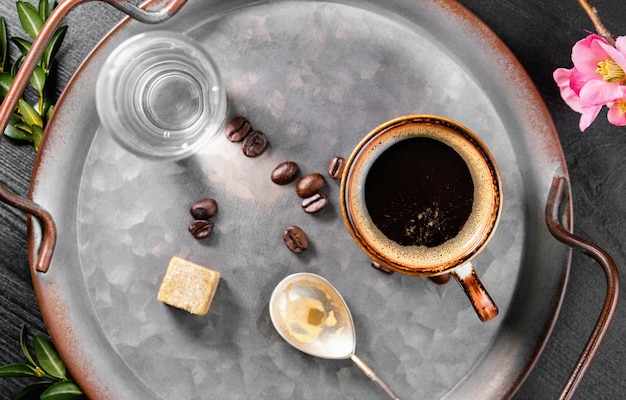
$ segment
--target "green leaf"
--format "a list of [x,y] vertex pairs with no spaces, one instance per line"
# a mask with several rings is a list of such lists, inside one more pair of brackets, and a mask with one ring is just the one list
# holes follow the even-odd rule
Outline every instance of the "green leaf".
[[19,377],[37,377],[38,375],[36,370],[32,367],[25,364],[16,363],[12,364],[8,364],[0,367],[0,378],[10,377],[14,378]]
[[62,43],[68,28],[67,25],[63,25],[56,30],[45,50],[42,56],[41,64],[46,71],[51,69],[54,59]]
[[47,76],[45,70],[41,66],[37,65],[34,70],[29,80],[29,81],[37,91],[41,97],[45,87]]
[[11,85],[12,85],[14,78],[13,76],[8,73],[4,72],[0,72],[0,96],[4,98],[7,94]]
[[38,34],[42,27],[44,22],[39,13],[37,9],[31,4],[27,2],[23,1],[17,1],[16,3],[18,15],[21,23],[26,33],[34,39]]
[[49,17],[58,4],[56,0],[50,0],[49,3],[48,9],[48,13],[45,19],[49,18]]
[[45,21],[48,17],[50,12],[50,5],[48,1],[49,0],[39,0],[38,8],[38,12],[41,19]]
[[43,127],[43,122],[41,117],[33,107],[24,100],[21,97],[18,101],[18,108],[21,114],[24,119],[25,123],[32,127],[35,126]]
[[[43,370],[50,375],[56,378],[65,379],[66,367],[58,353],[50,341],[41,335],[36,334],[33,338],[36,358]],[[33,124],[33,138],[36,149],[41,141],[41,137],[43,134],[43,129],[39,126]],[[38,140],[34,137],[37,135],[39,136]],[[41,129],[36,129],[38,127]]]
[[42,109],[40,115],[42,115],[44,122],[44,128],[48,122],[52,116],[52,115],[54,111],[54,105],[48,98],[44,97],[42,105]]
[[5,65],[7,60],[8,48],[8,43],[6,26],[4,17],[0,17],[0,70],[4,72]]
[[27,55],[33,43],[25,39],[18,37],[11,37],[10,39],[24,56]]
[[22,120],[21,116],[18,114],[14,112],[13,112],[10,117],[9,120],[9,124],[19,124]]
[[56,105],[52,104],[48,107],[47,106],[47,110],[45,115],[46,121],[50,121],[54,113],[55,107],[55,106]]
[[49,387],[53,384],[48,381],[39,381],[31,384],[20,391],[12,400],[36,400],[40,399],[41,394]]
[[[36,364],[33,359],[28,349],[27,344],[27,330],[25,325],[22,325],[20,333],[20,343],[21,349],[25,357],[32,366],[36,368]],[[15,123],[19,123],[19,119],[14,114],[10,116],[9,126]]]
[[[42,139],[43,139],[44,129],[38,126],[33,126],[32,129],[32,138],[34,146],[36,151],[38,151],[40,147]],[[63,368],[63,374],[65,374],[65,366],[60,358],[57,353],[58,360]],[[52,375],[52,373],[48,372],[43,366],[41,367],[45,369],[44,370]]]
[[10,73],[12,76],[16,76],[18,70],[22,60],[23,60],[24,56],[23,55],[17,59],[12,65],[11,68]]
[[14,124],[15,128],[16,128],[32,136],[32,131],[33,131],[32,127],[24,123]]
[[4,133],[6,136],[16,140],[27,141],[32,143],[33,139],[32,134],[29,133],[20,129],[14,125],[10,124],[9,123],[5,129]]
[[75,382],[71,381],[63,381],[56,383],[49,388],[41,395],[40,400],[65,400],[82,399],[86,399],[85,395],[82,392]]

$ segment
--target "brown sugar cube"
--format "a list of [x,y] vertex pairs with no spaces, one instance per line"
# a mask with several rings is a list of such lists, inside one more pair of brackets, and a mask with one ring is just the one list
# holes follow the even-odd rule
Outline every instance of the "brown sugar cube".
[[193,263],[178,257],[173,257],[170,262],[158,293],[158,300],[164,303],[177,308],[185,310],[193,314],[204,315],[207,313],[217,288],[219,282],[220,276],[219,272],[210,269]]

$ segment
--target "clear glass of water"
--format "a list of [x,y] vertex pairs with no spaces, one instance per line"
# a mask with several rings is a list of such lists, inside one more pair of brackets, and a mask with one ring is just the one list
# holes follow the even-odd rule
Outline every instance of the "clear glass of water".
[[134,36],[117,47],[106,60],[98,77],[96,88],[96,104],[102,125],[122,147],[135,154],[146,158],[175,160],[190,156],[209,141],[223,126],[226,114],[226,90],[216,65],[209,54],[194,40],[180,33],[167,31],[151,31]]

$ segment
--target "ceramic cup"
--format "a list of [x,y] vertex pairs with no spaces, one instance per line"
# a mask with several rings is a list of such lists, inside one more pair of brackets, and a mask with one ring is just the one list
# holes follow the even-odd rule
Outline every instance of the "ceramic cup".
[[451,120],[432,115],[411,115],[392,120],[374,129],[356,147],[347,161],[342,177],[340,190],[342,213],[348,230],[360,248],[374,260],[396,272],[415,276],[432,277],[450,272],[465,291],[480,319],[486,321],[496,317],[498,309],[480,281],[471,261],[489,242],[497,227],[502,207],[502,186],[500,173],[493,156],[483,142],[467,128]]
[[193,154],[213,137],[223,125],[226,114],[226,90],[216,65],[205,49],[193,39],[180,33],[168,31],[151,31],[134,36],[120,44],[108,57],[99,74],[96,86],[96,104],[102,125],[122,147],[139,156],[155,159],[180,159]]

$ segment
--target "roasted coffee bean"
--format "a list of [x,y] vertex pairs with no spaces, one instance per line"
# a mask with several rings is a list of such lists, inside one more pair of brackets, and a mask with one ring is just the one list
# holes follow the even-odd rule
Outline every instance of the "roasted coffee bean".
[[254,130],[247,135],[243,142],[242,149],[243,153],[248,157],[256,157],[263,153],[267,146],[268,142],[266,135],[262,131]]
[[444,274],[431,277],[430,276],[430,280],[439,285],[442,285],[447,283],[451,278],[451,274],[449,273],[444,273]]
[[340,179],[342,176],[345,167],[346,161],[343,157],[335,156],[330,161],[328,165],[328,174],[330,178],[336,179]]
[[321,189],[322,189],[325,183],[325,179],[324,176],[318,173],[311,173],[306,175],[299,179],[296,185],[296,192],[298,196],[302,198],[306,198],[310,197]]
[[244,117],[239,116],[232,119],[226,127],[225,134],[227,139],[232,142],[239,142],[243,140],[249,134],[251,130],[251,126],[248,120]]
[[300,253],[308,249],[309,245],[308,239],[305,233],[302,229],[297,226],[290,226],[284,231],[283,235],[283,239],[286,245],[289,250],[295,253]]
[[214,225],[214,223],[210,220],[196,220],[189,225],[189,230],[192,235],[195,239],[203,239],[211,235]]
[[216,214],[218,210],[218,206],[216,201],[212,198],[204,198],[197,201],[191,205],[190,209],[190,213],[194,219],[199,220],[207,220],[212,217]]
[[394,271],[383,265],[373,260],[372,259],[370,265],[374,268],[378,270],[387,274],[394,274]]
[[327,196],[322,193],[317,193],[305,199],[302,202],[302,207],[305,212],[310,213],[316,213],[322,210],[327,206],[328,202]]
[[292,161],[288,161],[281,163],[274,168],[271,174],[271,180],[275,183],[280,185],[284,185],[290,183],[294,181],[298,173],[299,169],[298,165]]

